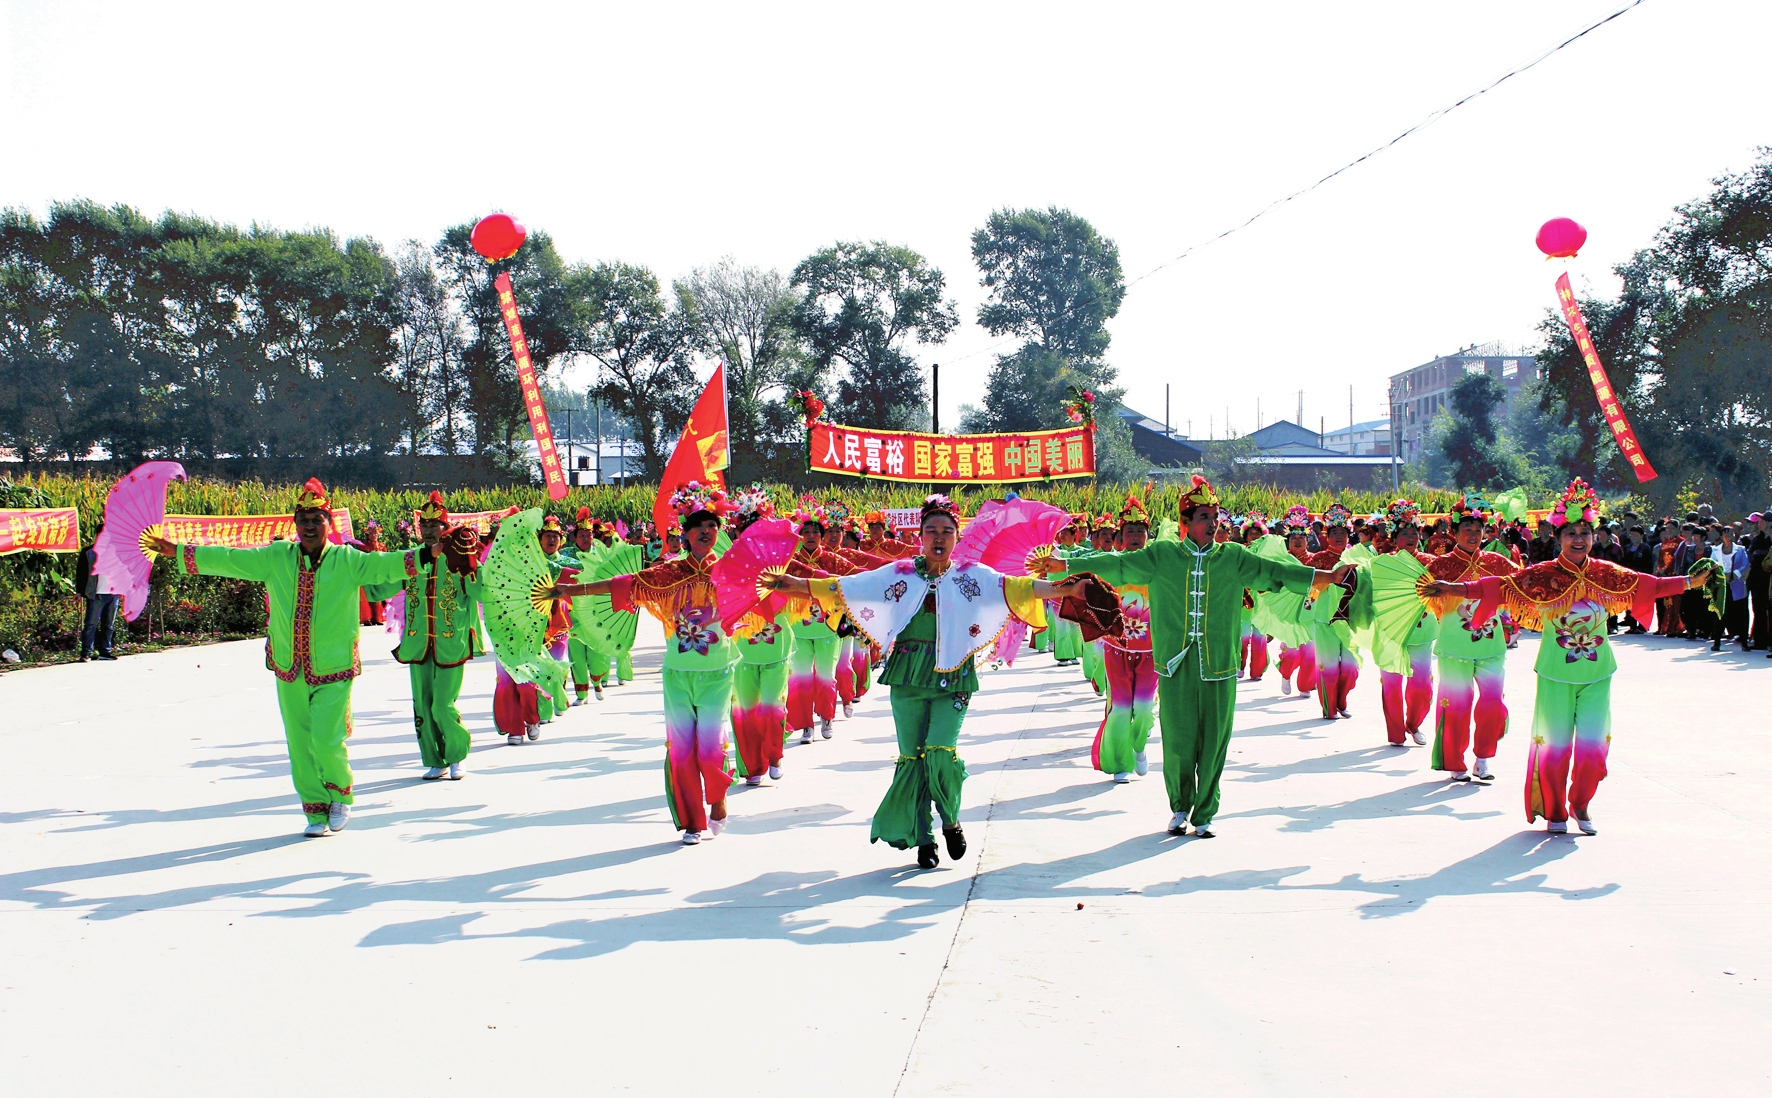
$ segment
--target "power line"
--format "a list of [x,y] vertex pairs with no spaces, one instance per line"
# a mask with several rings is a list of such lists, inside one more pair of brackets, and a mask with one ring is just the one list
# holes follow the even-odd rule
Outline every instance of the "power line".
[[[1507,81],[1532,69],[1556,53],[1642,4],[1646,0],[1633,0],[1629,4],[1600,19],[1480,88],[1433,112],[1388,140],[1300,189],[1270,203],[1243,221],[1187,248],[1181,253],[1132,279],[1124,285],[1126,290],[1197,252],[1248,227],[1280,207],[1314,191],[1342,174],[1388,150],[1414,134],[1427,128],[1460,107],[1486,94]],[[948,359],[950,364],[986,354],[1015,341],[1017,336],[990,344],[981,349]],[[1072,305],[1091,303],[1086,300]]]
[[1633,0],[1629,4],[1546,50],[1528,62],[1513,69],[1483,87],[1432,113],[1385,142],[1302,188],[1270,203],[1244,221],[1188,248],[1178,255],[1141,274],[1126,284],[1127,289],[1200,250],[1246,228],[1278,208],[1317,189],[1331,180],[1387,150],[1414,134],[1430,126],[1455,110],[1489,92],[1508,80],[1533,68],[1551,56],[1638,6],[1646,0]]

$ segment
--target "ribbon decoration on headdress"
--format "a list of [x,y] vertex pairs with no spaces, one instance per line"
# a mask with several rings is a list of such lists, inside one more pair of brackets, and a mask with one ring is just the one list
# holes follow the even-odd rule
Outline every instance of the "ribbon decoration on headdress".
[[421,520],[427,520],[448,523],[450,515],[440,491],[434,489],[427,499],[417,510],[417,517]]
[[1339,503],[1333,503],[1325,510],[1323,518],[1326,528],[1347,528],[1350,524],[1352,513],[1347,507]]
[[1186,490],[1182,492],[1180,500],[1180,509],[1184,517],[1195,508],[1206,506],[1217,508],[1220,504],[1219,496],[1211,483],[1203,476],[1195,474]]
[[1150,517],[1146,508],[1135,496],[1129,495],[1118,514],[1119,522],[1123,525],[1127,523],[1139,523],[1150,526]]
[[1387,505],[1383,516],[1394,531],[1406,526],[1414,526],[1419,524],[1419,507],[1411,500],[1400,498]]

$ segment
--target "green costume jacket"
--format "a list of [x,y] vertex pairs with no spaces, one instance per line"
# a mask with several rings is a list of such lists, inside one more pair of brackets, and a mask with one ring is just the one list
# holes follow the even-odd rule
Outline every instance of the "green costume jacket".
[[397,582],[418,575],[420,551],[365,553],[349,546],[327,544],[312,569],[297,542],[279,541],[254,549],[188,545],[176,545],[175,560],[189,574],[225,576],[264,583],[271,603],[265,663],[281,681],[321,685],[353,679],[359,672],[360,588]]
[[487,650],[479,634],[477,605],[482,595],[479,582],[450,571],[445,560],[434,560],[403,584],[387,584],[366,588],[366,596],[373,601],[388,599],[405,591],[405,629],[393,656],[401,663],[412,664],[430,660],[441,668],[461,665]]
[[1201,681],[1231,679],[1240,675],[1240,639],[1244,589],[1264,593],[1283,589],[1308,594],[1316,572],[1306,565],[1266,559],[1233,542],[1215,543],[1202,549],[1189,538],[1180,542],[1154,541],[1136,552],[1118,554],[1102,553],[1068,562],[1067,573],[1092,572],[1109,583],[1144,586],[1148,588],[1152,650],[1160,674],[1171,676],[1194,645],[1200,646]]

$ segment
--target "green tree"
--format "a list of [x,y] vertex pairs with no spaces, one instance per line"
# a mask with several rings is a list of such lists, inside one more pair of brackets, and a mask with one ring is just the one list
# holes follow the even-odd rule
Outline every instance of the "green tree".
[[1772,395],[1765,381],[1772,372],[1772,148],[1761,148],[1758,161],[1745,172],[1716,178],[1708,195],[1681,206],[1648,247],[1615,269],[1625,284],[1617,301],[1583,299],[1581,304],[1615,394],[1637,432],[1645,455],[1661,476],[1639,489],[1627,459],[1614,446],[1585,366],[1560,317],[1552,313],[1541,326],[1546,342],[1547,387],[1540,404],[1548,410],[1556,404],[1582,440],[1580,457],[1590,459],[1602,486],[1647,491],[1658,506],[1670,506],[1680,485],[1696,481],[1708,501],[1736,511],[1760,504],[1772,471]]
[[773,442],[766,413],[769,392],[781,390],[789,373],[803,364],[805,356],[794,326],[794,312],[799,299],[777,270],[740,266],[729,256],[710,267],[696,269],[677,285],[677,293],[695,324],[695,348],[725,361],[733,471],[730,478],[737,483],[763,474],[762,458]]
[[1015,335],[1072,364],[1099,360],[1111,340],[1104,324],[1117,314],[1126,292],[1117,244],[1100,236],[1088,221],[1066,210],[1052,207],[1045,210],[998,210],[972,235],[972,253],[990,297],[978,312],[978,323],[994,336]]
[[656,276],[646,268],[613,261],[574,274],[577,295],[587,304],[587,321],[580,335],[580,349],[600,363],[602,384],[595,390],[606,408],[634,423],[646,474],[650,479],[662,476],[667,456],[666,431],[675,432],[687,418],[700,389],[690,361],[697,323],[682,299],[664,293]]
[[1471,372],[1454,384],[1448,401],[1449,415],[1434,425],[1433,442],[1444,460],[1447,474],[1456,486],[1481,490],[1499,490],[1520,482],[1524,472],[1516,454],[1511,454],[1500,441],[1496,417],[1497,410],[1507,399],[1507,389],[1500,380],[1485,372]]
[[808,256],[792,271],[790,286],[804,293],[791,315],[794,330],[806,345],[819,377],[838,366],[845,368],[830,404],[832,418],[864,427],[913,429],[926,426],[928,398],[921,373],[905,346],[913,336],[924,344],[941,344],[958,324],[956,303],[944,299],[945,277],[910,248],[877,243],[839,243]]

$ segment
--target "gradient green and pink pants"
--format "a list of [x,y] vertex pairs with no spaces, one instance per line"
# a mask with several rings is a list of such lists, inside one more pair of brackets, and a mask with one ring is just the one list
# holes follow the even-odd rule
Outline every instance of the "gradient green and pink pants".
[[1507,729],[1508,714],[1504,699],[1505,655],[1470,660],[1442,655],[1438,658],[1439,676],[1433,768],[1453,772],[1468,771],[1466,751],[1471,748],[1477,758],[1493,758]]
[[1092,761],[1096,770],[1109,774],[1128,773],[1135,771],[1137,754],[1145,750],[1154,721],[1154,703],[1157,691],[1157,677],[1150,651],[1129,651],[1109,646],[1104,649],[1104,669],[1108,684],[1109,705],[1092,747]]
[[696,832],[708,830],[706,806],[722,802],[732,780],[725,768],[724,726],[733,701],[733,669],[729,667],[710,670],[685,670],[666,667],[663,671],[663,708],[667,749],[665,773],[667,798],[676,828]]
[[1407,733],[1419,731],[1431,710],[1433,698],[1433,652],[1431,642],[1406,648],[1410,661],[1409,675],[1381,670],[1381,694],[1388,741],[1393,744],[1405,744]]
[[1610,677],[1588,683],[1564,683],[1539,677],[1525,787],[1526,806],[1529,822],[1541,815],[1553,822],[1566,822],[1572,810],[1581,817],[1587,817],[1589,804],[1605,774],[1610,740]]

